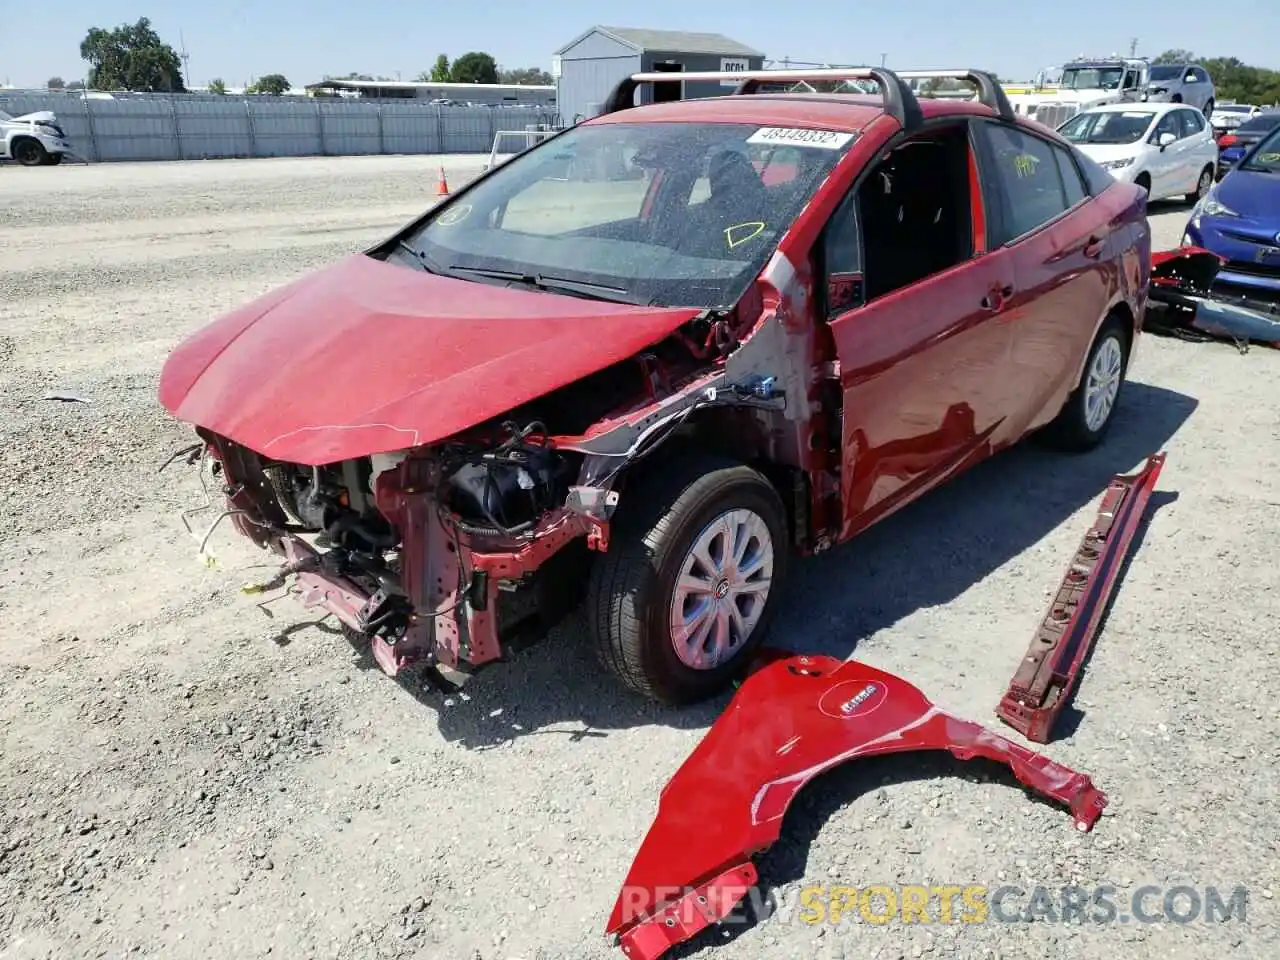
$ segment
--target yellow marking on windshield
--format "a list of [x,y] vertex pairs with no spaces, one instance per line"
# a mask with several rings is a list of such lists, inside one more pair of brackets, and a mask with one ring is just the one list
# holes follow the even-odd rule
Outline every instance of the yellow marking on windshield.
[[464,220],[472,211],[472,205],[464,205],[448,209],[437,218],[436,223],[442,226],[448,226],[456,224]]
[[1258,160],[1263,163],[1273,163],[1280,162],[1280,153],[1269,152],[1260,154],[1259,153]]
[[766,226],[764,222],[755,221],[732,225],[723,231],[725,236],[728,249],[732,250],[753,239],[765,230]]

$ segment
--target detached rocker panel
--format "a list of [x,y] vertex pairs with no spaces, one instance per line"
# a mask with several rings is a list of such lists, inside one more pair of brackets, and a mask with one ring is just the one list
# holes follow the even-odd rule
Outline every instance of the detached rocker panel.
[[1119,574],[1165,461],[1165,453],[1151,455],[1143,469],[1136,474],[1115,476],[1106,489],[1095,520],[1084,537],[1033,640],[996,711],[999,717],[1029,740],[1047,744],[1059,714],[1068,701],[1096,636],[1104,611],[1117,586]]

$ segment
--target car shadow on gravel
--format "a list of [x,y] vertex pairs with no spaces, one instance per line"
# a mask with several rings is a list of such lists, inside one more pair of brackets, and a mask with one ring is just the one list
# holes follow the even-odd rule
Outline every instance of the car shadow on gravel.
[[[807,558],[795,568],[785,604],[771,632],[771,645],[847,659],[860,642],[921,609],[946,605],[1039,541],[1096,498],[1114,476],[1139,468],[1147,456],[1162,449],[1197,408],[1198,400],[1166,388],[1130,381],[1106,441],[1088,454],[1072,455],[1055,451],[1033,438],[996,456],[933,491],[825,556]],[[1060,577],[1068,557],[1045,568],[1042,587],[1051,589]],[[1027,611],[1028,637],[1042,613],[1038,590]]]
[[[1099,495],[1113,475],[1130,471],[1166,444],[1196,408],[1196,399],[1162,388],[1130,380],[1107,442],[1087,455],[1067,456],[1030,441],[981,464],[859,536],[854,542],[797,564],[769,643],[806,652],[848,657],[860,641],[922,608],[947,604],[1037,541]],[[707,727],[728,701],[729,693],[689,709],[668,709],[629,692],[599,666],[576,618],[572,617],[548,637],[503,662],[482,668],[468,681],[460,694],[447,695],[406,682],[402,686],[437,716],[441,736],[470,748],[481,749],[531,735],[587,739],[638,726],[661,725],[687,730]],[[1045,572],[1044,586],[1049,588],[1061,573],[1056,564]],[[377,669],[367,653],[358,659],[362,669]],[[1041,610],[1027,609],[1029,633]]]

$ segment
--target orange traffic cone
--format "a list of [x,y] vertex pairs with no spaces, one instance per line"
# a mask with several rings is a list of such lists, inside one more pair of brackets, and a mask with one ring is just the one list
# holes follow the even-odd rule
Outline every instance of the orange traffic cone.
[[449,195],[449,190],[445,173],[443,166],[441,166],[438,184],[437,195],[441,197],[445,197]]

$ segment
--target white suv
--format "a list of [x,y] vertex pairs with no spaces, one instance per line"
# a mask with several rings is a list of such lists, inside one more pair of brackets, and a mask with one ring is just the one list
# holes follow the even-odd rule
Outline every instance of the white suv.
[[52,111],[39,111],[14,118],[0,110],[0,159],[11,159],[24,166],[53,165],[60,163],[65,155],[72,154],[73,150]]

